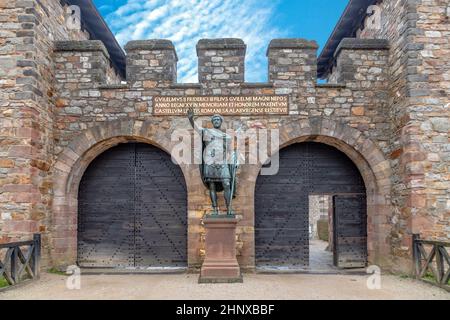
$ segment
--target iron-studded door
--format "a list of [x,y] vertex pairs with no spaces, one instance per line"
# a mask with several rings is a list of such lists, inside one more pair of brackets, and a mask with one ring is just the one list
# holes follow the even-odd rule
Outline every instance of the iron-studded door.
[[309,172],[311,168],[311,162],[307,155],[296,148],[287,148],[281,152],[279,161],[280,167],[277,175],[259,176],[256,187],[255,196],[255,243],[256,263],[258,267],[284,267],[301,268],[307,266],[309,262],[309,231],[308,200]]
[[335,148],[321,143],[306,142],[289,146],[281,150],[279,154],[279,172],[275,175],[258,177],[255,192],[255,254],[257,267],[276,267],[301,268],[309,265],[309,194],[365,193],[365,188],[363,180],[357,168],[347,156]]
[[182,173],[178,166],[173,164],[169,155],[164,152],[155,152],[154,148],[150,148],[142,144],[136,146],[136,181],[135,204],[136,234],[136,254],[135,263],[137,267],[157,266],[162,267],[186,267],[187,240],[187,210],[186,187]]
[[93,161],[86,171],[80,184],[79,194],[78,237],[78,264],[83,267],[145,268],[150,267],[186,267],[186,188],[180,168],[172,163],[170,155],[151,145],[136,143],[119,145],[106,151]]
[[344,268],[358,268],[365,267],[367,263],[367,232],[366,195],[338,195],[333,197],[333,201],[334,215],[333,219],[334,223],[334,263],[337,267]]

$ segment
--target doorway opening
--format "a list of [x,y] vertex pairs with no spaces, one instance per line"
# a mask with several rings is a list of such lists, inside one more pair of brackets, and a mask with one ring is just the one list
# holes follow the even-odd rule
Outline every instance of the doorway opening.
[[332,215],[332,196],[326,195],[313,194],[309,196],[309,249],[310,253],[309,258],[309,268],[313,270],[327,270],[334,269],[333,260],[333,244]]
[[338,270],[340,268],[349,269],[365,267],[367,261],[366,244],[367,240],[365,206],[365,194],[310,194],[309,199],[309,264],[308,268],[312,271],[319,272],[330,272]]
[[291,145],[279,151],[279,172],[273,176],[258,176],[255,192],[255,250],[257,271],[287,271],[334,272],[338,269],[361,268],[367,264],[367,209],[365,184],[357,167],[344,153],[329,145],[313,142],[306,142]]

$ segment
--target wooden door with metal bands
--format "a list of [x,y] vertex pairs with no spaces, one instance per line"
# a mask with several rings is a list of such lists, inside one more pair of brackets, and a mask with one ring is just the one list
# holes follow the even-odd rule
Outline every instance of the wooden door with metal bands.
[[186,266],[187,238],[187,209],[186,188],[181,169],[171,161],[170,155],[151,145],[136,143],[127,143],[107,150],[91,163],[85,173],[80,184],[78,204],[79,204],[78,229],[78,264],[83,267],[124,268],[166,268]]
[[338,195],[333,197],[334,220],[334,252],[334,263],[337,267],[344,268],[361,268],[367,266],[367,230],[366,197],[364,194],[354,195]]

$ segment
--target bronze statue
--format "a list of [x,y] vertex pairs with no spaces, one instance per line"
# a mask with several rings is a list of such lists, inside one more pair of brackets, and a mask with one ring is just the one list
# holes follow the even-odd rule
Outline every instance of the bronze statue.
[[187,111],[187,114],[190,122],[195,131],[202,137],[202,162],[200,166],[200,171],[203,182],[209,190],[213,209],[213,215],[219,215],[219,210],[217,200],[217,192],[223,191],[227,209],[227,215],[233,215],[232,208],[232,199],[235,195],[236,185],[236,171],[238,166],[236,152],[232,152],[231,145],[232,137],[220,129],[223,122],[223,117],[219,115],[212,116],[211,121],[213,125],[212,129],[199,127],[194,120],[194,112],[192,108]]

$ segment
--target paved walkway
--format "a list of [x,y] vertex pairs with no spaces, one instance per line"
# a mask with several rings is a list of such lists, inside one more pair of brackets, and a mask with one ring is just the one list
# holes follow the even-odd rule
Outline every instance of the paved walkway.
[[333,253],[326,250],[327,246],[328,246],[328,242],[323,241],[319,240],[310,240],[309,255],[310,260],[309,263],[310,264],[309,269],[316,271],[328,271],[332,272],[338,270],[333,265]]
[[381,290],[368,290],[366,284],[367,276],[357,275],[331,275],[281,274],[277,275],[249,274],[244,275],[244,284],[197,284],[198,275],[190,274],[168,275],[85,275],[81,277],[81,290],[67,290],[66,285],[67,277],[53,274],[43,274],[40,281],[18,288],[0,293],[0,300],[7,299],[197,299],[201,300],[214,299],[253,299],[257,300],[272,299],[414,299],[435,299],[450,300],[450,293],[427,284],[410,279],[404,279],[393,276],[382,276]]
[[[287,272],[292,269],[311,272],[316,273],[340,273],[340,270],[333,265],[333,253],[325,249],[328,247],[328,242],[323,241],[319,240],[310,240],[309,245],[309,267],[270,267],[259,267],[257,270],[261,272],[286,271]],[[366,271],[362,270],[363,274]]]

